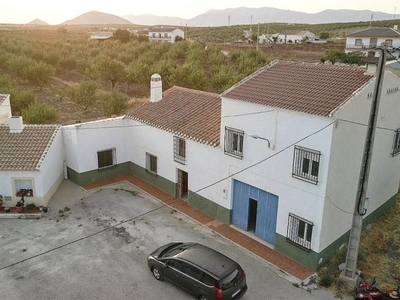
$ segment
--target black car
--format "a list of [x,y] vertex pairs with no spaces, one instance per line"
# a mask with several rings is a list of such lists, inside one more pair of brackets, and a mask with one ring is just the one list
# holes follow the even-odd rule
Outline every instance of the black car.
[[166,279],[190,293],[200,300],[211,300],[215,299],[224,300],[228,299],[235,300],[240,299],[247,292],[246,275],[239,264],[226,256],[212,249],[197,243],[180,243],[174,242],[163,246],[151,253],[148,257],[148,265],[154,277],[158,280]]

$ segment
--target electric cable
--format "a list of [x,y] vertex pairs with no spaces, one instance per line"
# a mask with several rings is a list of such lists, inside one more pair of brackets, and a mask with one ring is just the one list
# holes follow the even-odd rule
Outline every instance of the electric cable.
[[[149,214],[165,207],[168,207],[172,204],[181,200],[174,197],[171,197],[165,200],[164,199],[164,204],[160,206],[148,211],[108,227],[91,234],[85,236],[66,243],[62,245],[53,248],[10,264],[0,267],[0,271],[1,271],[30,260],[44,255],[55,251],[78,242],[92,237],[109,230],[126,223]],[[230,178],[270,159],[290,148],[296,144],[324,130],[333,124],[335,122],[331,122],[320,129],[306,136],[287,146],[281,150],[265,158],[260,161],[249,166],[241,170],[223,178],[215,182],[197,190],[193,193],[197,193]]]

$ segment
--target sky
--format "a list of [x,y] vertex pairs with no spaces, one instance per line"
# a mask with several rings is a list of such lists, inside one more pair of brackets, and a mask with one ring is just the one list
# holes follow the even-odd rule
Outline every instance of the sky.
[[327,0],[323,1],[311,0],[283,0],[279,1],[265,0],[207,0],[193,1],[189,4],[183,5],[184,0],[133,0],[129,1],[123,0],[114,0],[110,1],[100,0],[72,0],[66,1],[44,0],[0,0],[0,23],[26,24],[35,19],[39,19],[51,25],[56,25],[79,16],[90,11],[98,11],[119,16],[130,15],[152,14],[160,16],[168,16],[189,19],[213,9],[219,9],[243,7],[255,8],[266,7],[270,7],[288,10],[310,13],[316,13],[328,9],[345,9],[378,11],[392,14],[400,14],[400,2],[396,0],[387,0],[383,1],[371,0],[358,0],[354,1],[344,0]]

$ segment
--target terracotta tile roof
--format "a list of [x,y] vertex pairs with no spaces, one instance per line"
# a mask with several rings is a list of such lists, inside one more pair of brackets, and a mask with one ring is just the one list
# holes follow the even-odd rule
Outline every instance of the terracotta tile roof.
[[10,133],[9,125],[0,125],[0,171],[10,170],[19,171],[31,171],[40,170],[41,165],[57,133],[60,129],[62,125],[26,125],[21,133]]
[[215,146],[219,145],[220,131],[221,100],[218,94],[211,93],[174,86],[163,93],[163,98],[157,102],[150,102],[134,109],[127,114],[128,117],[140,122],[172,133],[191,140]]
[[377,27],[373,28],[370,28],[352,33],[347,35],[347,37],[396,37],[400,38],[400,32],[392,28],[382,27]]
[[365,69],[343,66],[316,64],[276,61],[274,61],[241,81],[220,95],[223,97],[255,103],[268,106],[322,116],[329,116],[338,108],[351,98],[350,97],[368,83],[374,76],[365,74]]

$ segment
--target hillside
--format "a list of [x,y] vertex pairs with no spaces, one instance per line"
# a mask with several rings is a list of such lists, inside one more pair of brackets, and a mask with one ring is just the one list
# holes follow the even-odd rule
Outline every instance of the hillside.
[[61,25],[79,25],[100,24],[128,24],[126,25],[132,24],[131,22],[123,18],[114,15],[101,12],[93,11],[86,13],[79,16],[71,20],[66,21]]
[[34,19],[34,20],[26,24],[29,25],[49,25],[49,24],[39,19]]
[[[210,10],[191,19],[185,19],[174,17],[163,17],[152,15],[126,15],[123,17],[135,24],[144,25],[154,25],[158,24],[182,26],[197,26],[201,27],[212,26],[223,26],[247,24],[268,23],[292,23],[315,24],[370,21],[373,14],[373,21],[386,20],[393,20],[393,14],[367,10],[348,10],[344,9],[340,10],[326,10],[316,13],[311,14],[297,11],[285,10],[269,7],[255,8],[239,7],[237,8],[229,8],[221,10]],[[400,13],[394,17],[400,19]]]

